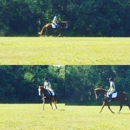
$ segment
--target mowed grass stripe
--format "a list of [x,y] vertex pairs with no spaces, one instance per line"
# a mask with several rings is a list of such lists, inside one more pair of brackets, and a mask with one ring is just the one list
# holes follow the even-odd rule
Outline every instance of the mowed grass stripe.
[[126,129],[124,130],[129,130],[130,126],[129,120],[130,116],[130,112],[127,106],[123,107],[121,114],[117,114],[118,110],[119,110],[119,106],[111,106],[112,110],[116,113],[114,114],[113,114],[109,111],[107,107],[105,107],[102,113],[99,113],[101,106],[66,106],[66,111],[67,119],[66,117],[67,130],[121,130]]
[[58,110],[52,110],[50,105],[48,104],[45,105],[45,109],[43,112],[42,108],[42,104],[0,104],[0,130],[66,130],[62,127],[65,126],[65,105],[63,104],[58,104]]
[[128,108],[129,107],[124,106],[121,113],[117,115],[118,109],[119,111],[119,106],[111,106],[112,110],[116,113],[114,114],[113,114],[109,111],[107,107],[106,106],[101,114],[99,114],[101,107],[102,106],[65,106],[65,104],[57,104],[58,108],[58,110],[52,110],[49,104],[45,104],[45,109],[43,112],[42,108],[42,104],[0,104],[0,130],[111,130],[109,129],[116,130],[129,130],[130,126],[129,120],[130,118],[130,112]]
[[56,64],[65,65],[113,65],[111,64],[118,65],[129,64],[130,62],[130,38],[99,38],[93,37],[93,38],[71,37],[20,37],[1,37],[0,40],[0,64],[3,65],[14,65],[12,64],[21,65],[37,65],[41,64],[58,65]]

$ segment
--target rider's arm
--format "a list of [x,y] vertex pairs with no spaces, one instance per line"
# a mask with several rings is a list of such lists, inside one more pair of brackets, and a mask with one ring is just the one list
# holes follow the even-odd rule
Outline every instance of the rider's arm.
[[110,92],[112,87],[112,82],[110,82],[110,88],[109,86],[108,92]]
[[115,89],[115,85],[114,82],[110,82],[110,86],[109,91],[111,91]]
[[44,81],[44,87],[46,90],[46,86]]
[[51,84],[52,83],[48,82],[48,87],[51,88]]

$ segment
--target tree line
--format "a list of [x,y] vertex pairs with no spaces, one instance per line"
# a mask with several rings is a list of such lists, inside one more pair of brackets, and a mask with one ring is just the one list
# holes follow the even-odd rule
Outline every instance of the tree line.
[[71,36],[127,36],[125,37],[130,36],[130,26],[129,22],[130,16],[130,2],[127,0],[108,0],[110,1],[102,0],[49,0],[0,0],[0,35],[3,36],[14,36],[18,35],[33,36],[38,36],[37,32],[41,29],[42,26],[49,22],[51,22],[55,14],[58,14],[58,19],[59,21],[64,20],[68,20],[69,22],[69,27],[68,29],[64,31],[64,35]]
[[95,105],[100,103],[96,101],[94,91],[95,88],[100,87],[106,89],[107,91],[109,87],[109,83],[108,80],[111,76],[114,80],[116,86],[116,90],[119,91],[124,91],[130,94],[130,66],[126,65],[111,66],[109,65],[97,65],[99,66],[94,65],[88,66],[84,65],[64,66],[40,65],[34,65],[28,66],[24,65],[22,66],[17,65],[14,65],[10,66],[0,66],[0,103],[40,103],[42,98],[38,96],[38,87],[39,85],[43,85],[44,79],[46,77],[48,77],[50,82],[51,82],[53,88],[57,94],[57,97],[58,103],[75,104],[89,105],[93,104]]
[[59,102],[65,102],[64,92],[65,93],[64,85],[65,73],[64,75],[65,69],[64,71],[65,67],[63,66],[60,67],[56,66],[18,66],[12,65],[14,66],[0,66],[0,102],[3,103],[37,103],[41,102],[41,97],[38,96],[38,85],[43,86],[44,82],[44,78],[47,77],[51,83],[52,87],[55,91],[57,93],[58,101]]
[[110,85],[108,80],[109,78],[113,78],[114,80],[117,92],[120,91],[124,91],[130,94],[130,66],[125,65],[113,66],[102,66],[98,65],[100,66],[66,66],[66,72],[65,85],[66,103],[67,104],[94,104],[94,105],[96,104],[100,102],[101,104],[101,99],[99,99],[99,102],[96,101],[95,98],[94,89],[97,88],[102,88],[108,90]]

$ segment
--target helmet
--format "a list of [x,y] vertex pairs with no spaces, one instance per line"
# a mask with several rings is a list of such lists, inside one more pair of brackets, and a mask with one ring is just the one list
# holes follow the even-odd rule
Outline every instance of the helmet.
[[113,81],[113,78],[109,78],[109,81]]
[[46,78],[45,76],[44,80],[48,80],[47,76]]

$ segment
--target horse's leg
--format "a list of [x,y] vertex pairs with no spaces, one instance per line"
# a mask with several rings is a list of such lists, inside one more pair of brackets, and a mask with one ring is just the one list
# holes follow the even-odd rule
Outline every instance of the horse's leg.
[[43,26],[42,30],[39,32],[37,33],[40,35],[42,35],[43,31],[45,27]]
[[101,113],[104,107],[106,102],[104,100],[102,106],[102,107],[99,113]]
[[[125,101],[126,100],[128,100],[128,98],[124,100],[122,100],[120,102],[120,108],[118,113],[119,115],[122,109],[123,105],[123,104]],[[127,104],[130,110],[129,101],[128,104]]]
[[57,108],[56,101],[55,102],[55,106],[57,110]]
[[130,107],[128,103],[128,107],[130,111]]
[[43,95],[42,101],[43,99],[43,111],[44,109],[45,99]]
[[62,36],[61,35],[61,29],[58,29],[59,34],[58,37]]
[[56,103],[58,102],[55,100],[54,101],[55,109],[57,109]]
[[50,104],[53,110],[52,102],[51,100]]
[[114,114],[115,113],[111,110],[110,105],[108,102],[108,107],[110,111]]
[[120,102],[120,108],[118,112],[119,115],[121,111],[123,106],[123,102]]
[[46,36],[47,36],[48,30],[46,28],[45,35]]
[[130,109],[129,99],[128,95],[126,101],[127,99],[127,106],[129,107],[129,111]]
[[129,109],[130,111],[130,106],[128,104]]
[[61,36],[61,32],[58,36],[59,38]]

